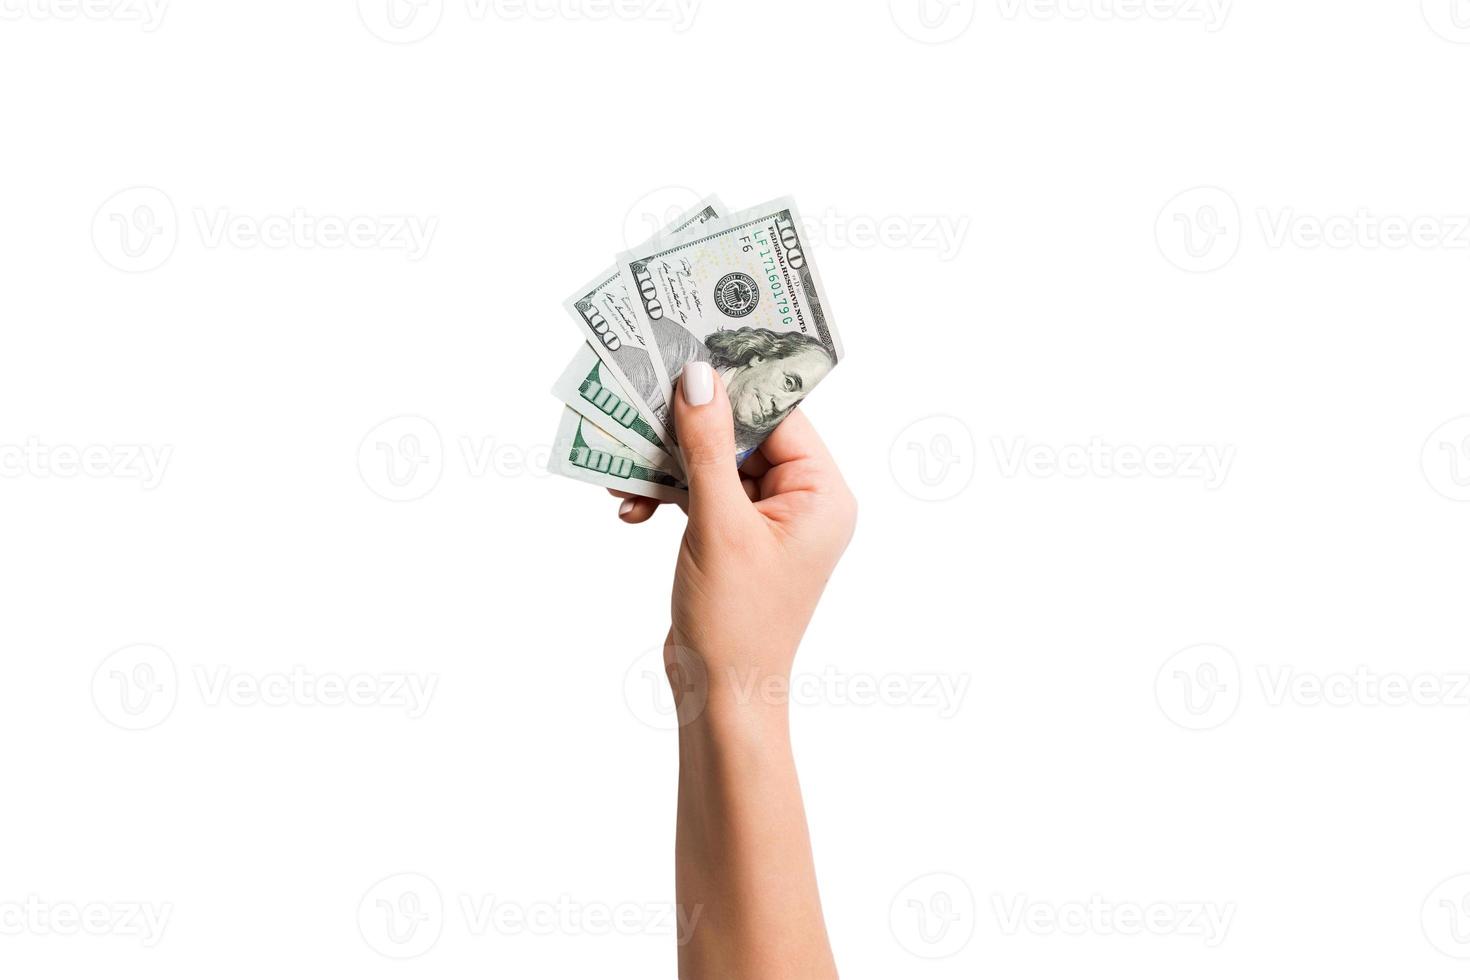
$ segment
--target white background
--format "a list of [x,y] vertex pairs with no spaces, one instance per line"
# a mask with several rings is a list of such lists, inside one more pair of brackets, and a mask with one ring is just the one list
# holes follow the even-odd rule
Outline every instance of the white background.
[[[1470,9],[1444,2],[1249,3],[975,2],[887,4],[704,0],[689,21],[653,0],[603,10],[429,3],[395,32],[379,2],[169,3],[151,29],[122,1],[0,0],[4,184],[0,192],[0,609],[5,613],[0,718],[7,767],[0,813],[0,969],[8,976],[670,977],[675,747],[642,674],[664,632],[679,514],[624,528],[604,493],[539,470],[559,416],[546,391],[579,342],[558,303],[661,215],[713,190],[736,208],[792,192],[808,218],[849,357],[807,404],[861,500],[859,532],[803,644],[794,732],[833,944],[846,977],[1374,975],[1462,976],[1470,942],[1465,760],[1470,469],[1466,92]],[[320,688],[274,688],[292,676],[366,684],[365,704],[324,704]],[[361,219],[362,241],[339,246],[279,220]],[[425,252],[386,234],[405,215],[433,229]],[[167,914],[162,936],[129,924],[129,902]],[[393,687],[405,674],[435,686],[417,711]],[[95,936],[67,927],[67,909],[98,916]],[[1207,449],[1230,466],[1210,476],[1190,461]],[[153,480],[128,458],[167,453]],[[1119,475],[1149,449],[1150,471]]]

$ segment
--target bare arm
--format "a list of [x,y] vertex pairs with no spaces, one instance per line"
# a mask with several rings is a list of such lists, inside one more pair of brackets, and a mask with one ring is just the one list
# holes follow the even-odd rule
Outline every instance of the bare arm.
[[[675,880],[682,922],[693,924],[680,938],[679,975],[687,980],[787,980],[838,976],[822,916],[803,804],[789,737],[787,689],[796,650],[828,578],[852,535],[856,511],[853,499],[820,439],[799,410],[784,420],[758,452],[737,472],[730,408],[719,376],[698,362],[687,367],[675,403],[676,424],[690,482],[689,521],[679,554],[665,659],[680,715],[680,767]],[[619,512],[624,521],[637,524],[652,515],[656,502],[630,497]]]
[[739,694],[715,685],[703,714],[681,729],[676,868],[677,899],[687,919],[699,908],[700,916],[679,953],[681,978],[824,978],[837,976],[823,920],[803,804],[790,743],[785,705],[738,702]]

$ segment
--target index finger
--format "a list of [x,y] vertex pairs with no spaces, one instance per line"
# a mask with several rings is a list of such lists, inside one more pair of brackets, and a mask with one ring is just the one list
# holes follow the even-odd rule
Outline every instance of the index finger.
[[761,452],[773,467],[800,460],[813,460],[824,461],[830,459],[829,453],[811,423],[800,409],[796,408],[771,433],[761,445]]

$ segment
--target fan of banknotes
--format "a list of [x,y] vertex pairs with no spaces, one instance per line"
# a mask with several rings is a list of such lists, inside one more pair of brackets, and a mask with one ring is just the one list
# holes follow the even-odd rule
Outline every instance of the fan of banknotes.
[[647,242],[618,256],[615,265],[575,292],[564,304],[585,341],[552,389],[564,406],[549,469],[573,479],[662,500],[683,502],[687,491],[673,424],[674,384],[688,362],[706,360],[722,375],[731,403],[738,453],[742,458],[752,452],[844,355],[796,205],[788,198],[729,215],[716,198],[710,196]]

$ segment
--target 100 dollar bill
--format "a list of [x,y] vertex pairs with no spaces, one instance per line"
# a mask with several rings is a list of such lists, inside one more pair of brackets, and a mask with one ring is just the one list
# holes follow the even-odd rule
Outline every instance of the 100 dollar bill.
[[[619,269],[611,268],[566,299],[564,305],[593,349],[622,387],[624,393],[640,410],[661,441],[667,444],[672,442],[673,426],[670,404],[663,389],[653,347],[637,321],[634,298]],[[664,235],[677,234],[719,218],[725,209],[716,197],[710,196],[665,229]]]
[[687,486],[672,474],[659,468],[570,408],[564,408],[548,470],[573,479],[660,500],[687,503]]
[[552,388],[552,394],[565,404],[661,469],[682,477],[682,473],[673,455],[660,439],[638,407],[632,402],[590,345],[581,344],[577,353]]
[[757,208],[709,221],[683,235],[667,235],[619,256],[618,269],[634,290],[637,333],[653,346],[660,393],[666,403],[672,399],[672,382],[689,362],[699,360],[711,363],[724,379],[734,415],[737,452],[746,454],[761,442],[844,355],[795,203],[783,198]]

